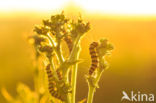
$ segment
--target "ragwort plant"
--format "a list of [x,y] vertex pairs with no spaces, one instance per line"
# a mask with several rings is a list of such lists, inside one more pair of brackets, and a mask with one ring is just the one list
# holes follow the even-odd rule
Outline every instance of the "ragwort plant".
[[[77,21],[75,21],[65,17],[63,12],[60,14],[54,15],[48,20],[43,20],[43,24],[35,26],[34,31],[36,34],[30,37],[30,38],[34,40],[34,47],[36,51],[36,55],[37,61],[41,56],[40,61],[45,63],[44,69],[46,72],[42,73],[44,72],[38,68],[40,67],[36,67],[35,72],[35,91],[31,91],[29,88],[22,84],[19,88],[25,87],[22,89],[26,89],[27,90],[19,90],[19,97],[18,95],[16,99],[8,99],[8,95],[10,95],[4,89],[3,92],[2,92],[6,98],[7,99],[12,102],[9,103],[75,103],[76,88],[76,84],[78,64],[81,61],[79,57],[81,49],[81,47],[80,43],[83,36],[89,31],[90,27],[90,23],[88,22],[84,22],[80,16]],[[92,62],[90,67],[86,76],[86,81],[87,79],[89,89],[87,103],[92,103],[94,95],[96,88],[98,88],[98,83],[104,70],[109,67],[108,66],[107,61],[106,62],[105,56],[110,53],[110,52],[113,48],[112,44],[111,44],[106,40],[108,39],[102,39],[98,42],[92,42],[89,47]],[[63,41],[66,42],[69,51],[67,55],[63,55],[63,50],[62,50],[64,45]],[[85,99],[78,103],[82,103],[86,102],[86,100]],[[24,96],[23,94],[21,99],[20,95],[21,95],[23,91],[24,91]],[[45,82],[49,82],[48,83],[44,83],[43,77],[44,79],[45,77]],[[44,91],[46,87],[48,92]],[[19,102],[14,102],[16,101],[21,101]],[[42,85],[41,83],[40,81],[42,81]]]

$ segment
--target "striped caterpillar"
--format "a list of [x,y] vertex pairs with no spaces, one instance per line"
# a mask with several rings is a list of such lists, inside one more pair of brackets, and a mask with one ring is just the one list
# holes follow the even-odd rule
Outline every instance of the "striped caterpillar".
[[68,36],[65,36],[64,40],[66,43],[68,47],[70,52],[72,51],[73,47],[73,43],[72,39]]
[[49,93],[54,97],[60,100],[64,101],[64,99],[58,91],[56,87],[56,83],[57,82],[53,81],[54,76],[53,78],[52,71],[50,69],[50,64],[48,64],[46,68],[46,71],[48,76],[48,80],[49,84],[48,83],[49,87]]
[[57,68],[56,72],[59,80],[62,80],[63,76],[62,78],[62,74]]
[[92,44],[91,42],[89,49],[91,57],[92,62],[91,66],[89,70],[89,75],[92,75],[96,68],[97,68],[98,64],[99,63],[96,49],[98,45],[98,43],[97,42],[93,42]]

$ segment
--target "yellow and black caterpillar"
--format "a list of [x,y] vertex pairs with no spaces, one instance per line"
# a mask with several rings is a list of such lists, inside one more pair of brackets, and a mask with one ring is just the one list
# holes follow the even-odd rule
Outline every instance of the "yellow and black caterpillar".
[[72,39],[68,36],[67,35],[64,39],[64,40],[66,43],[69,49],[69,52],[71,52],[73,48],[73,43]]
[[98,45],[98,43],[97,42],[93,42],[92,44],[91,42],[89,49],[91,57],[92,62],[91,66],[89,70],[89,75],[92,75],[95,70],[98,66],[99,60],[98,62],[98,57],[96,49]]
[[59,80],[62,80],[63,79],[62,75],[62,71],[61,73],[57,68],[56,72]]
[[52,72],[50,68],[50,64],[48,64],[46,68],[46,71],[48,76],[48,80],[49,84],[48,83],[49,87],[49,91],[52,96],[60,100],[64,101],[64,99],[58,91],[56,87],[56,83],[53,78],[54,78],[52,74]]

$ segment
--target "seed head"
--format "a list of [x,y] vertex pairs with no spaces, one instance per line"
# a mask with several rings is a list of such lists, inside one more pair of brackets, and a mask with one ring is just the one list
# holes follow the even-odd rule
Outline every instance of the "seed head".
[[39,50],[42,52],[52,53],[53,52],[53,48],[49,45],[44,45],[46,46],[40,46]]
[[37,34],[42,35],[47,35],[47,33],[48,33],[50,29],[48,27],[44,26],[35,26],[34,30]]
[[105,39],[101,39],[100,42],[100,44],[98,48],[97,48],[99,56],[104,56],[106,54],[110,54],[110,53],[113,49],[114,48],[112,44],[107,41],[109,40]]

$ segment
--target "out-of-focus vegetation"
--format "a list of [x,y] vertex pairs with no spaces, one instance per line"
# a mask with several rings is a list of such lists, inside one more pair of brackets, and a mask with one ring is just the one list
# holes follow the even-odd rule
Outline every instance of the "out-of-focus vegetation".
[[[144,16],[140,19],[125,19],[113,18],[101,15],[101,16],[94,15],[90,15],[86,14],[87,20],[91,22],[93,29],[87,33],[87,38],[82,39],[82,52],[80,56],[86,61],[80,64],[80,66],[78,80],[79,85],[77,91],[77,97],[79,101],[86,96],[87,85],[84,78],[79,78],[83,76],[84,73],[87,73],[89,66],[89,60],[90,58],[88,48],[87,48],[91,41],[97,41],[100,37],[105,37],[109,38],[109,40],[115,44],[115,50],[111,59],[110,63],[111,67],[105,74],[104,72],[105,77],[100,84],[100,86],[104,86],[99,90],[97,90],[97,98],[95,98],[95,103],[100,103],[101,101],[112,102],[120,101],[120,92],[124,89],[129,90],[134,89],[143,91],[147,92],[147,91],[151,92],[156,91],[155,85],[156,75],[155,77],[156,67],[156,50],[155,46],[156,42],[155,37],[156,39],[156,33],[155,29],[156,25],[156,19],[152,18],[144,19]],[[14,13],[6,15],[1,13],[0,22],[0,71],[1,69],[0,76],[0,86],[6,88],[11,94],[13,96],[17,95],[16,87],[19,82],[22,82],[33,88],[33,70],[32,72],[34,66],[32,62],[34,53],[32,47],[27,43],[26,39],[26,35],[32,34],[32,29],[35,24],[39,24],[40,20],[49,16],[50,15],[46,15],[34,13],[17,13],[19,14]],[[0,99],[2,103],[6,103],[5,102],[1,95]],[[114,97],[114,99],[110,98]]]

